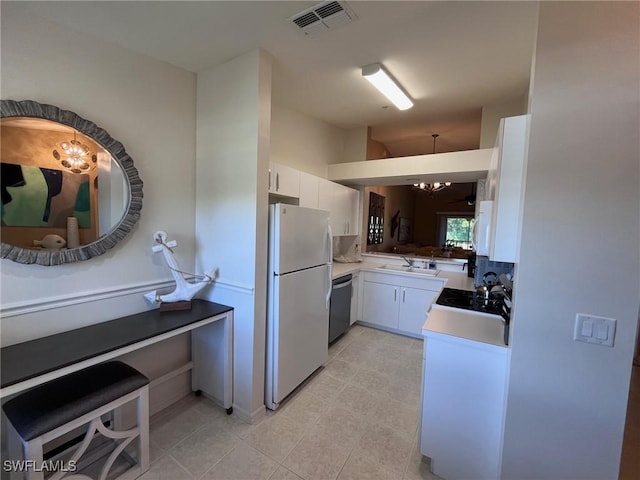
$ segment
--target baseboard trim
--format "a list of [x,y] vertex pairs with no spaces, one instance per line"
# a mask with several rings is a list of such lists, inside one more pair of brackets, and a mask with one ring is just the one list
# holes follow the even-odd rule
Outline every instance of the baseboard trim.
[[262,418],[265,414],[266,410],[264,404],[253,412],[250,412],[246,410],[234,403],[233,406],[233,414],[243,421],[250,424],[257,424]]
[[367,327],[399,335],[418,339],[422,339],[423,337],[421,334],[413,333],[401,330],[372,323],[366,322],[358,320],[352,325],[358,325]]

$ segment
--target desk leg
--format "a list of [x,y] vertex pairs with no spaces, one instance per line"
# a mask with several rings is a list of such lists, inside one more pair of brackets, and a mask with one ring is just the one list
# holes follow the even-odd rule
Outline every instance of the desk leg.
[[225,350],[224,384],[224,406],[230,415],[233,411],[233,310],[228,313],[224,321],[224,336],[226,345]]
[[222,319],[192,330],[192,358],[193,362],[192,381],[192,390],[201,392],[211,399],[220,404],[231,414],[233,398],[232,392],[233,360],[233,312],[229,312]]

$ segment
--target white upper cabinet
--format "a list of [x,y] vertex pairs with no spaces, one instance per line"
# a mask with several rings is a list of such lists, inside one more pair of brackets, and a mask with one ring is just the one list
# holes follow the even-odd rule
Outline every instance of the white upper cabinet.
[[298,198],[300,194],[300,172],[293,168],[280,164],[270,162],[269,167],[269,193],[282,196]]
[[304,172],[300,172],[299,202],[299,206],[311,208],[319,208],[318,198],[319,194],[319,177]]
[[345,186],[346,190],[347,225],[348,235],[359,235],[360,219],[359,213],[360,209],[360,191]]
[[298,200],[298,205],[304,207],[322,209],[330,212],[330,224],[334,236],[359,235],[359,229],[360,191],[345,186],[278,163],[269,162],[269,194]]
[[359,203],[359,191],[324,179],[319,179],[318,202],[318,208],[330,211],[330,224],[334,236],[359,235],[358,221]]
[[491,224],[489,251],[489,258],[494,261],[509,262],[513,263],[518,261],[521,226],[521,212],[524,196],[524,181],[527,135],[528,115],[503,118],[500,122],[496,143],[492,157],[486,184],[487,198],[494,201]]

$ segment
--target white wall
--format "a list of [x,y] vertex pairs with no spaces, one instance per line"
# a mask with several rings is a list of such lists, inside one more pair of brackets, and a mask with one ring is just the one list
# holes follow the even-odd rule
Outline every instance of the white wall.
[[338,163],[343,157],[345,131],[322,121],[279,105],[273,104],[272,108],[271,127],[271,142],[270,161],[290,166],[300,170],[323,178],[327,178],[327,166],[332,163]]
[[6,260],[0,260],[1,275],[2,341],[4,345],[114,318],[147,309],[141,294],[172,278],[162,258],[151,257],[152,233],[161,228],[178,241],[176,255],[182,268],[192,271],[194,267],[195,179],[195,75],[177,68],[83,34],[70,31],[25,12],[20,2],[2,4],[1,95],[3,99],[29,99],[71,110],[102,127],[123,144],[134,161],[144,183],[144,198],[140,221],[129,235],[105,255],[82,262],[52,267],[19,264]]
[[200,273],[218,266],[219,278],[207,298],[213,301],[234,306],[234,411],[245,420],[254,420],[264,412],[264,381],[266,309],[268,203],[267,181],[271,110],[271,58],[266,52],[256,50],[199,74],[197,89],[196,205],[197,267]]
[[342,163],[363,161],[367,160],[367,146],[369,138],[369,131],[368,127],[360,127],[345,131],[345,142],[343,155],[340,162],[331,162],[334,163]]
[[[502,478],[509,479],[617,479],[639,303],[640,279],[639,237],[640,192],[639,183],[640,80],[638,66],[640,36],[638,2],[541,2],[531,108],[531,122],[521,250],[515,296],[511,367],[504,442]],[[614,349],[571,340],[577,311],[618,319]]]
[[495,146],[496,138],[499,126],[500,120],[505,117],[521,115],[527,113],[528,107],[527,103],[528,99],[528,95],[524,95],[498,104],[487,105],[482,107],[481,131],[479,148],[492,148]]

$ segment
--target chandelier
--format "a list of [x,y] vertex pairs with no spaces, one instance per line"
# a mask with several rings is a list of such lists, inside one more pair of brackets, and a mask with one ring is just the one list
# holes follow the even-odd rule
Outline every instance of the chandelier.
[[[413,185],[414,189],[426,192],[431,194],[442,190],[446,188],[451,186],[451,182],[439,182],[427,183],[421,182]],[[433,140],[433,154],[437,153],[436,152],[436,140],[439,134],[432,134]]]
[[54,158],[66,169],[74,173],[80,173],[87,172],[95,167],[97,163],[97,156],[91,152],[90,148],[76,139],[76,131],[74,130],[73,135],[73,139],[68,141],[63,141],[54,148],[52,153]]
[[441,182],[427,183],[421,182],[413,185],[415,189],[428,192],[433,193],[440,191],[450,186],[452,182]]

